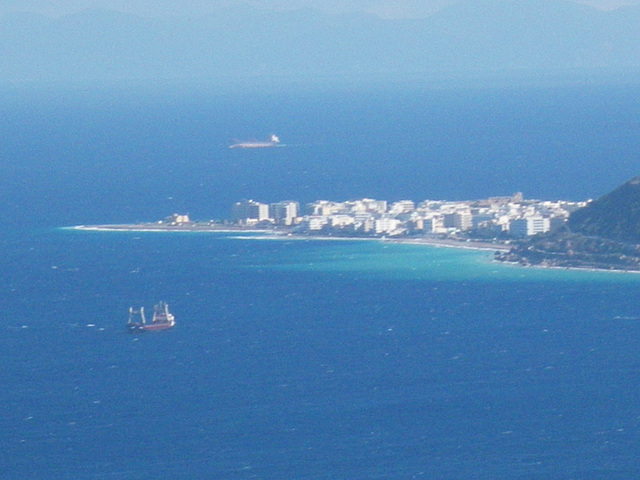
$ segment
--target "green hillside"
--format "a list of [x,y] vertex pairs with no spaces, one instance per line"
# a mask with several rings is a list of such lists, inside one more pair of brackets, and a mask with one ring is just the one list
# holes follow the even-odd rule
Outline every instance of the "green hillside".
[[568,222],[568,226],[572,232],[580,234],[636,244],[640,244],[640,176],[630,180],[606,195],[592,202],[584,208],[578,210],[571,215]]

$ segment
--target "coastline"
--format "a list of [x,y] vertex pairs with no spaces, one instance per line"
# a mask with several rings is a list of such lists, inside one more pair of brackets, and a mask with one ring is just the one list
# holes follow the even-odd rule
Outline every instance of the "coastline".
[[[85,231],[106,232],[187,233],[233,233],[237,234],[248,233],[260,235],[241,237],[236,238],[255,240],[321,241],[377,241],[383,243],[406,245],[418,245],[439,248],[453,248],[480,251],[494,252],[511,250],[512,245],[487,243],[469,240],[460,240],[441,238],[418,237],[410,238],[371,237],[315,235],[302,235],[293,233],[289,230],[272,230],[238,226],[222,225],[177,225],[155,224],[106,224],[104,225],[79,225],[61,228],[65,229]],[[516,262],[492,260],[497,263],[523,268],[534,268],[548,270],[564,270],[571,271],[621,273],[640,274],[639,270],[631,270],[591,267],[585,266],[565,266],[534,264],[525,264]]]
[[604,273],[627,274],[640,274],[640,270],[630,270],[592,267],[566,266],[535,264],[524,264],[519,262],[509,261],[492,260],[492,261],[503,265],[507,265],[519,268],[548,270],[571,271],[583,272]]
[[420,237],[406,238],[371,237],[315,235],[302,235],[293,233],[289,230],[276,230],[249,228],[240,226],[194,225],[139,224],[106,224],[104,225],[79,225],[65,228],[76,230],[89,231],[152,232],[174,232],[187,233],[191,232],[210,233],[256,233],[265,235],[245,238],[252,239],[280,239],[318,241],[377,241],[385,243],[455,248],[471,250],[494,251],[500,250],[507,251],[512,247],[508,245],[498,244],[491,244],[474,241]]
[[429,238],[425,237],[426,238],[395,238],[391,239],[387,238],[380,238],[379,240],[389,243],[406,244],[423,245],[427,245],[439,247],[446,247],[473,250],[492,251],[494,252],[499,250],[504,251],[509,251],[512,246],[503,244],[484,243],[479,241]]
[[274,231],[272,232],[262,229],[227,226],[203,225],[179,226],[175,226],[155,224],[106,224],[102,225],[79,225],[61,228],[66,229],[88,231],[111,231],[134,232],[192,232],[215,233],[237,233],[241,232],[248,233],[271,233],[274,235],[286,235],[285,232]]

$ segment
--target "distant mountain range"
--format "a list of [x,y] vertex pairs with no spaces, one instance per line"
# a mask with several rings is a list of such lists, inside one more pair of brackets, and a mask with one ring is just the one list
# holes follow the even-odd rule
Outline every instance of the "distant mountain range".
[[333,16],[310,10],[283,12],[264,11],[244,6],[197,18],[144,18],[109,11],[93,10],[58,18],[49,18],[32,14],[7,14],[0,18],[0,81],[51,80],[200,79],[263,77],[324,78],[394,78],[486,72],[527,74],[543,71],[569,71],[579,69],[640,69],[640,7],[627,7],[607,12],[562,0],[463,0],[424,19],[402,20],[384,20],[374,16],[352,14]]

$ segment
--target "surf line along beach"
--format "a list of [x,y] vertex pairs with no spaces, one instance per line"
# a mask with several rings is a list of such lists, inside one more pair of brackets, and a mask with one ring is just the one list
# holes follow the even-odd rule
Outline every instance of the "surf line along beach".
[[241,226],[209,224],[192,224],[172,225],[153,223],[142,223],[140,224],[116,224],[94,225],[82,225],[67,227],[75,230],[96,231],[162,232],[244,233],[261,235],[244,237],[248,239],[270,239],[340,241],[377,241],[390,243],[433,246],[493,251],[499,250],[508,251],[512,247],[507,243],[495,243],[440,237],[415,237],[393,238],[382,236],[375,237],[315,235],[294,233],[287,229],[261,229]]

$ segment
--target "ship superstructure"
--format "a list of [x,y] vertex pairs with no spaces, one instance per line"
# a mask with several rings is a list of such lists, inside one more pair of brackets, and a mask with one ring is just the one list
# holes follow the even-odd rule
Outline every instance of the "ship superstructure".
[[229,148],[264,148],[275,147],[280,146],[280,140],[278,136],[273,133],[270,137],[269,141],[240,141],[232,144]]
[[129,308],[129,315],[127,325],[128,330],[133,333],[140,332],[162,330],[172,328],[175,324],[175,316],[169,312],[168,304],[162,300],[154,306],[152,321],[147,323],[143,306],[136,310],[132,307]]

